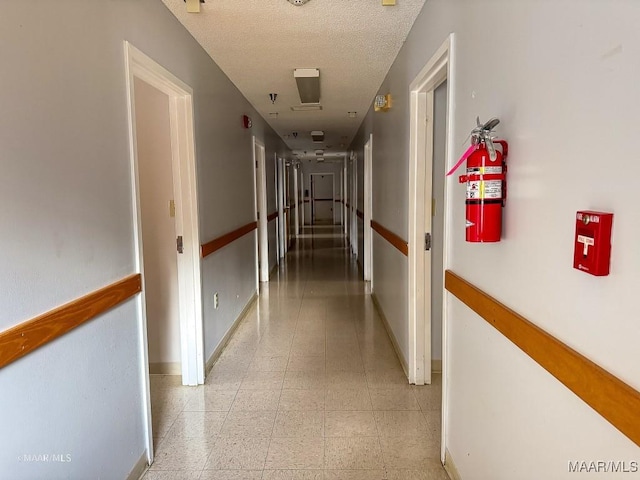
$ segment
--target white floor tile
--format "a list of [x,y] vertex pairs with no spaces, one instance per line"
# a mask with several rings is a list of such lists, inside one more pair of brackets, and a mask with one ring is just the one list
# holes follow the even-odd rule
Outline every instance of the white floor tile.
[[440,429],[441,375],[434,374],[432,385],[421,387],[409,385],[384,326],[378,315],[341,238],[333,226],[317,229],[305,228],[295,247],[275,272],[270,283],[261,285],[261,296],[238,327],[207,377],[205,386],[183,388],[180,376],[155,375],[151,377],[152,413],[155,440],[157,444],[155,461],[143,480],[443,480],[448,478],[440,463]]

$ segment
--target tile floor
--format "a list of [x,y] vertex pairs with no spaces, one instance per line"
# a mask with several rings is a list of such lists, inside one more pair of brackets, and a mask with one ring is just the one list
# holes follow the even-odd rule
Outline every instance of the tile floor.
[[151,385],[156,457],[143,480],[230,480],[234,479],[291,480],[443,480],[449,478],[439,463],[441,379],[436,375],[433,386],[409,386],[383,325],[376,312],[338,231],[326,226],[309,231],[300,239],[270,283],[263,287],[260,298],[240,325],[208,376],[204,386],[184,388],[176,376],[152,376]]

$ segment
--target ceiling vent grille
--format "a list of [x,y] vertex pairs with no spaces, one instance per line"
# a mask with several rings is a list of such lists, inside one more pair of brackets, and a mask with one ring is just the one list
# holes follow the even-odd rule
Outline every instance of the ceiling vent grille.
[[292,105],[291,110],[295,112],[314,111],[320,111],[324,108],[321,105],[317,104],[308,104],[306,105],[293,106]]

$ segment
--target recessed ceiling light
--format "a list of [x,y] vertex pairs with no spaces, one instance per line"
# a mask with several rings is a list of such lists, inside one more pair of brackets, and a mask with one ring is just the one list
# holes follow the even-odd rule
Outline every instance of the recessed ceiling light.
[[300,97],[301,103],[305,104],[309,103],[316,104],[320,102],[320,84],[319,80],[320,74],[319,69],[315,68],[300,68],[294,70],[294,77],[296,81]]
[[322,131],[312,131],[311,134],[312,139],[314,143],[320,143],[324,141],[324,132]]
[[200,4],[205,2],[203,1],[205,0],[185,0],[186,5],[188,14],[189,13],[200,13]]

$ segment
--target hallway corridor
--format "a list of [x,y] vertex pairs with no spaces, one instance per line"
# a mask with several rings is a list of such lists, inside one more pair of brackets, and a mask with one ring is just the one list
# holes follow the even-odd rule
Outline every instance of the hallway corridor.
[[202,387],[181,387],[179,377],[153,375],[151,381],[154,430],[155,460],[143,480],[250,480],[254,479],[275,480],[396,480],[449,479],[440,464],[440,376],[436,375],[432,386],[409,386],[384,327],[361,280],[338,228],[319,227],[302,235],[268,285],[261,285],[261,296],[242,321]]

